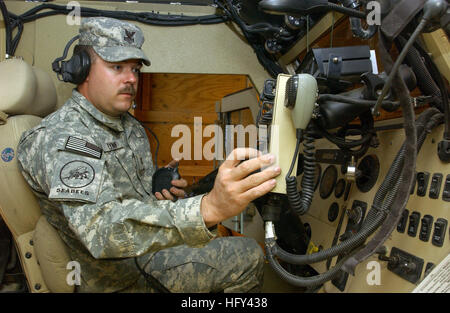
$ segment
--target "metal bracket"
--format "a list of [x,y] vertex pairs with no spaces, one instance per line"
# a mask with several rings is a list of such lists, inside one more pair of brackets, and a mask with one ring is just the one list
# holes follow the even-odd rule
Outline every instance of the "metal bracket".
[[223,113],[235,111],[244,109],[249,108],[252,114],[253,119],[256,125],[256,120],[258,115],[259,107],[258,99],[258,95],[255,88],[252,87],[233,93],[222,98],[221,102],[217,103],[216,110],[217,113]]

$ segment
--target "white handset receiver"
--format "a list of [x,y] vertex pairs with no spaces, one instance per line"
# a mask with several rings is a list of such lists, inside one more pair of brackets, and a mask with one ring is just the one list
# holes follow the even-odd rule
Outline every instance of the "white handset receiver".
[[306,129],[311,119],[313,111],[318,95],[318,88],[316,79],[311,74],[298,74],[290,77],[287,82],[286,91],[285,106],[291,110],[291,116],[295,129]]
[[[276,178],[277,186],[271,192],[286,194],[286,187],[285,176],[289,169],[295,151],[296,141],[296,129],[301,127],[306,128],[311,118],[318,94],[317,82],[315,78],[308,74],[300,74],[294,75],[280,74],[277,78],[276,92],[273,109],[273,115],[270,136],[269,153],[275,155],[276,159],[276,163],[281,169],[281,174]],[[297,87],[295,91],[295,98],[291,97],[294,101],[294,105],[285,106],[288,102],[287,91],[287,86],[288,80],[297,75]],[[297,165],[294,166],[293,173],[296,172]]]

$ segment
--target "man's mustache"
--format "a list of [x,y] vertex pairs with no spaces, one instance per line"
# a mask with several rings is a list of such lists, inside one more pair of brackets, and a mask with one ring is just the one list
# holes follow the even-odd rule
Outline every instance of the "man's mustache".
[[132,86],[127,86],[123,88],[121,88],[118,92],[118,94],[126,93],[127,94],[132,94],[130,95],[134,96],[136,95],[136,91],[134,87]]

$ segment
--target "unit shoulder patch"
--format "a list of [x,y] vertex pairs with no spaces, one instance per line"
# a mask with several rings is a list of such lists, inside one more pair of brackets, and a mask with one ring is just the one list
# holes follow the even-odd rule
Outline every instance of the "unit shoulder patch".
[[61,168],[60,173],[60,179],[63,184],[70,188],[79,188],[87,186],[92,183],[95,177],[95,172],[93,167],[87,162],[78,160],[74,160],[67,163]]
[[60,153],[52,179],[50,188],[49,199],[78,201],[96,203],[102,181],[102,177],[105,160],[99,160],[87,157],[70,155],[72,154],[63,151],[58,153]]

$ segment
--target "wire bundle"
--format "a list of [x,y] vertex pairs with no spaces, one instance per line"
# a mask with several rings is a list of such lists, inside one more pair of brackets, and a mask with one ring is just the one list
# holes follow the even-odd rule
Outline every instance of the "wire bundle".
[[[81,17],[97,17],[101,16],[143,23],[148,25],[165,26],[172,26],[205,25],[223,23],[229,20],[228,16],[224,15],[187,16],[183,15],[167,14],[167,15],[156,12],[139,12],[117,11],[100,10],[91,8],[81,7],[80,10]],[[4,1],[0,1],[0,8],[2,12],[5,23],[6,39],[6,52],[9,56],[13,56],[20,40],[23,30],[23,24],[41,18],[60,14],[65,15],[69,14],[72,10],[64,6],[52,4],[42,4],[31,9],[20,15],[17,15],[7,11]],[[18,27],[16,35],[12,39],[12,33]],[[44,12],[40,11],[47,10]]]
[[228,18],[234,22],[239,26],[247,41],[252,47],[260,63],[267,71],[273,78],[284,72],[277,62],[266,52],[264,47],[259,41],[259,37],[255,36],[254,32],[249,28],[239,16],[235,8],[230,0],[224,0],[226,6],[221,3],[221,2],[216,0],[215,3],[219,7],[221,8]]

